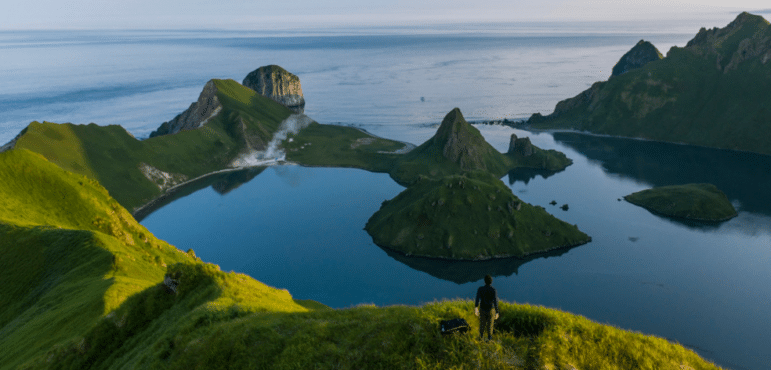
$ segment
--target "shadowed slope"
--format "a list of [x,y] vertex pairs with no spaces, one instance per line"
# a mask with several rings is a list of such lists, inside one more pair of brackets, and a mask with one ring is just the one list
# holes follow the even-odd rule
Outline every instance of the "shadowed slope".
[[672,47],[666,57],[594,85],[577,96],[559,102],[552,114],[545,116],[536,113],[527,122],[537,128],[570,128],[596,133],[649,139],[771,154],[771,94],[771,26],[760,16],[742,13],[725,28],[708,30],[702,29],[684,48]]

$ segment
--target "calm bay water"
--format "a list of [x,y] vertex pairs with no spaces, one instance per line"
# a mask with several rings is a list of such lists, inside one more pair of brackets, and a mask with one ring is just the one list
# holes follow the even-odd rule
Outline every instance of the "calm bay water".
[[[506,260],[477,263],[456,263],[398,256],[375,246],[362,227],[382,202],[404,190],[385,175],[350,169],[272,167],[242,178],[243,184],[216,184],[199,190],[152,213],[141,222],[157,235],[184,250],[192,247],[203,260],[250,275],[271,286],[288,289],[295,298],[316,300],[336,308],[360,304],[415,304],[448,298],[471,298],[483,275],[491,271],[502,299],[548,306],[584,315],[593,320],[679,341],[720,365],[736,369],[766,369],[771,367],[771,303],[771,210],[770,157],[677,145],[559,133],[532,133],[499,126],[478,126],[490,143],[503,152],[511,133],[530,137],[537,146],[564,151],[575,163],[565,171],[545,177],[522,172],[503,178],[517,196],[582,229],[594,238],[591,243],[530,261]],[[673,45],[684,46],[697,30],[667,34],[650,27],[610,33],[602,25],[556,30],[531,25],[527,27],[427,28],[417,34],[402,30],[266,33],[133,31],[0,33],[0,113],[0,143],[7,142],[32,120],[122,125],[140,138],[188,107],[209,78],[232,78],[239,81],[250,71],[264,64],[278,64],[301,77],[307,105],[305,113],[320,122],[356,125],[378,135],[419,144],[431,136],[443,115],[459,106],[468,120],[525,118],[535,111],[550,112],[558,100],[575,95],[595,81],[606,79],[614,63],[641,38],[651,41],[664,53]],[[739,217],[718,225],[688,224],[659,217],[618,199],[627,194],[653,186],[710,181],[722,189],[739,209]],[[552,199],[571,207],[567,212],[548,204]],[[724,26],[727,21],[703,26]]]

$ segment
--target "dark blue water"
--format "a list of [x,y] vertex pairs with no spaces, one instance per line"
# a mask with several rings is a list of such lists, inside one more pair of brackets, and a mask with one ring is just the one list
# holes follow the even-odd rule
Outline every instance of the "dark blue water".
[[[403,190],[385,175],[350,169],[279,167],[222,180],[158,209],[141,222],[157,235],[184,250],[192,247],[203,260],[219,264],[223,269],[244,272],[272,286],[288,289],[295,298],[316,300],[336,308],[361,304],[414,304],[454,297],[471,298],[484,273],[492,273],[502,299],[544,305],[584,315],[590,319],[679,341],[721,365],[736,369],[765,369],[770,368],[771,314],[771,208],[768,157],[650,142],[515,131],[531,137],[535,145],[564,151],[576,163],[558,174],[517,173],[503,178],[517,196],[580,228],[594,238],[591,243],[536,259],[463,263],[410,258],[392,254],[374,245],[362,227],[383,202]],[[606,79],[616,61],[641,38],[652,41],[664,54],[673,45],[683,46],[697,32],[671,32],[648,25],[629,28],[587,24],[558,29],[533,23],[522,27],[482,25],[411,30],[358,29],[273,32],[193,31],[0,32],[0,144],[11,139],[32,120],[122,125],[141,138],[189,106],[209,78],[232,78],[240,82],[247,73],[261,65],[278,64],[301,77],[308,115],[320,122],[355,125],[382,136],[419,144],[433,135],[436,125],[451,108],[460,107],[467,119],[525,118],[535,111],[550,113],[557,101],[575,95],[596,81]],[[647,187],[687,182],[713,182],[725,192],[740,211],[738,217],[718,225],[684,223],[662,218],[617,199]],[[485,126],[479,128],[495,147],[505,151],[512,128]],[[548,204],[553,200],[571,207],[566,212]],[[725,26],[733,16],[705,27]]]
[[[771,188],[771,178],[757,169],[771,167],[771,157],[751,154],[634,140],[594,137],[572,134],[532,134],[503,127],[479,126],[489,141],[502,151],[511,132],[532,137],[535,145],[563,150],[575,163],[562,172],[544,176],[517,172],[503,178],[515,194],[531,204],[540,205],[564,221],[574,224],[593,237],[592,243],[529,260],[507,260],[480,262],[453,262],[400,256],[377,247],[362,228],[383,200],[392,198],[403,189],[386,176],[353,169],[304,168],[297,166],[270,167],[250,181],[223,196],[209,187],[165,206],[141,221],[155,234],[182,249],[193,248],[201,259],[219,264],[224,270],[242,271],[269,285],[288,289],[295,298],[313,299],[334,307],[347,307],[362,303],[389,304],[416,304],[455,297],[472,298],[483,274],[491,273],[502,299],[543,305],[584,315],[594,320],[675,340],[696,350],[703,356],[731,369],[761,369],[771,360],[766,345],[771,342],[771,322],[766,318],[771,309],[771,207],[766,190]],[[723,188],[740,212],[738,217],[720,224],[689,223],[656,216],[619,198],[647,187],[690,182],[712,182]],[[568,212],[548,204],[553,200],[569,204]]]

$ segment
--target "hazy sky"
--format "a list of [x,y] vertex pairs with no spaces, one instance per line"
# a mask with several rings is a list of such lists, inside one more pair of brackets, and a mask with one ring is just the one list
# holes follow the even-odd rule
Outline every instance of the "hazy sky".
[[195,29],[205,28],[232,29],[264,29],[280,26],[351,24],[366,24],[393,25],[432,22],[454,22],[544,20],[618,20],[685,17],[692,18],[707,14],[734,12],[738,10],[756,11],[771,8],[768,0],[699,1],[695,0],[489,0],[474,1],[464,0],[273,0],[116,0],[25,0],[4,4],[0,16],[0,29],[109,29],[113,28],[158,29],[176,28]]

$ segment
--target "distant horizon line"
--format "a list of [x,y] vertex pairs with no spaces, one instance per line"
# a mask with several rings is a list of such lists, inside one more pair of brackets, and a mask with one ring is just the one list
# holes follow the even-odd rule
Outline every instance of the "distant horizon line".
[[687,18],[665,18],[645,17],[630,19],[580,19],[544,18],[535,20],[527,19],[504,20],[495,18],[462,20],[458,19],[399,19],[368,21],[343,21],[339,20],[319,21],[285,21],[275,20],[269,23],[261,23],[259,27],[243,21],[223,26],[209,24],[200,26],[182,25],[173,25],[134,27],[106,26],[70,26],[52,25],[48,27],[41,27],[37,25],[29,27],[0,27],[0,33],[15,32],[88,31],[179,32],[269,32],[316,31],[342,29],[371,29],[375,28],[390,29],[405,29],[409,28],[428,29],[435,27],[463,26],[540,25],[553,25],[558,24],[569,25],[626,24],[632,23],[639,25],[646,22],[689,23],[714,20],[730,15],[734,17],[743,12],[762,16],[771,14],[771,8],[752,10],[699,13]]

